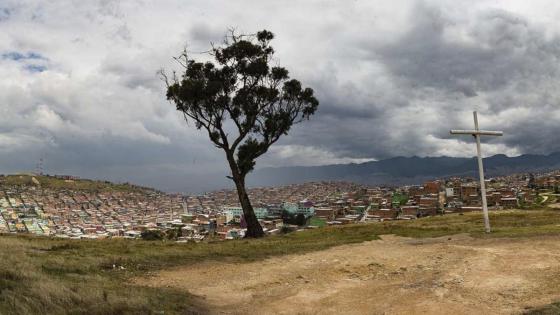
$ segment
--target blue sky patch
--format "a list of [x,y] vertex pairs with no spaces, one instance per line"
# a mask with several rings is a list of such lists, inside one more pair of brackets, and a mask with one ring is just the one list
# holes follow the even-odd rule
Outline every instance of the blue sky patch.
[[44,66],[40,65],[30,64],[31,65],[26,65],[24,68],[30,72],[42,72],[46,70],[47,68]]
[[23,53],[15,51],[10,51],[12,52],[7,52],[2,54],[2,59],[8,59],[16,61],[30,59],[40,59],[45,60],[47,59],[38,53],[34,52]]
[[11,15],[11,13],[10,9],[6,8],[0,8],[0,22],[6,20],[8,20]]

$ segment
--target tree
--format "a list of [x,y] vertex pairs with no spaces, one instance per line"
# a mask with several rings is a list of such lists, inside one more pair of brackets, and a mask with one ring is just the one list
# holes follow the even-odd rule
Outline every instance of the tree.
[[182,67],[180,76],[175,73],[170,78],[161,72],[167,85],[167,99],[176,105],[176,109],[181,112],[186,120],[194,122],[196,128],[205,130],[213,144],[224,151],[231,173],[228,177],[235,183],[247,228],[246,237],[260,237],[264,235],[247,194],[245,182],[247,174],[253,170],[257,158],[266,153],[271,145],[277,142],[282,135],[286,135],[293,125],[308,119],[314,114],[319,104],[311,88],[304,88],[298,80],[290,79],[288,70],[273,63],[274,50],[269,43],[275,36],[266,29],[253,35],[239,35],[232,29],[220,46],[212,46],[209,52],[214,61],[200,62],[189,58],[186,50],[176,59]]
[[306,225],[307,221],[307,219],[305,215],[301,213],[300,213],[296,215],[295,221],[298,226],[302,226]]
[[528,188],[534,189],[537,188],[537,184],[536,186],[534,175],[531,173],[529,173],[528,184],[527,183]]
[[176,240],[180,237],[182,236],[182,229],[179,227],[177,228],[170,229],[165,232],[165,237],[169,240]]
[[146,230],[141,233],[141,238],[144,240],[151,241],[162,240],[164,237],[165,236],[163,232],[159,230]]

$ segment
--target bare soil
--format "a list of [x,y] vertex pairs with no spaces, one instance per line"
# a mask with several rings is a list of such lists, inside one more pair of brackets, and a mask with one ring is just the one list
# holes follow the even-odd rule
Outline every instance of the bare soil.
[[283,256],[250,263],[209,262],[162,271],[150,277],[135,279],[136,284],[157,287],[171,287],[180,289],[203,298],[210,309],[219,314],[505,314],[520,313],[531,307],[536,307],[560,300],[560,237],[556,236],[509,239],[474,239],[466,235],[456,235],[448,237],[425,239],[412,239],[393,236],[383,236],[380,240],[336,247],[327,250],[298,255]]

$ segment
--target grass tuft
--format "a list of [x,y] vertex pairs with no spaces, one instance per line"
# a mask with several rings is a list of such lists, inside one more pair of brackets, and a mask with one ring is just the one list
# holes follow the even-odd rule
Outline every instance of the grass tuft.
[[322,250],[335,246],[373,240],[384,234],[394,234],[407,237],[422,238],[467,233],[475,237],[523,237],[539,235],[558,235],[560,231],[560,211],[546,210],[517,210],[509,211],[491,212],[490,218],[494,232],[485,235],[481,213],[450,215],[407,221],[395,221],[345,226],[328,227],[269,237],[263,239],[220,242],[178,244],[166,241],[150,242],[119,239],[107,240],[68,240],[20,235],[7,235],[0,237],[0,314],[155,314],[159,313],[172,314],[207,313],[203,301],[186,293],[167,288],[152,288],[130,284],[128,279],[174,266],[201,263],[213,260],[235,262],[259,261],[268,257]]

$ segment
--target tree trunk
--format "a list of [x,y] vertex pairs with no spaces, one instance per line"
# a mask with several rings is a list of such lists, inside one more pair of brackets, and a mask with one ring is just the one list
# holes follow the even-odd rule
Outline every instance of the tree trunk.
[[242,179],[240,183],[236,182],[237,192],[238,190],[238,195],[243,211],[245,221],[247,225],[247,231],[245,237],[250,238],[256,238],[263,237],[264,233],[262,228],[255,214],[246,191],[244,183],[244,179]]
[[246,191],[245,184],[245,177],[241,175],[232,154],[227,154],[228,161],[232,172],[232,178],[236,186],[238,196],[243,212],[244,219],[247,225],[247,231],[245,235],[246,238],[259,238],[265,235],[263,230],[255,214],[249,198]]

